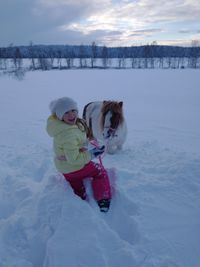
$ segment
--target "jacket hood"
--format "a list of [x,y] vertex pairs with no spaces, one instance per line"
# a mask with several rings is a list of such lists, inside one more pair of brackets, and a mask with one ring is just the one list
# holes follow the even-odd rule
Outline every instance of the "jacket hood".
[[47,126],[46,128],[48,135],[49,133],[49,136],[53,137],[57,135],[63,131],[70,130],[78,127],[75,125],[69,125],[60,120],[55,117],[57,116],[52,115],[48,118],[47,122]]

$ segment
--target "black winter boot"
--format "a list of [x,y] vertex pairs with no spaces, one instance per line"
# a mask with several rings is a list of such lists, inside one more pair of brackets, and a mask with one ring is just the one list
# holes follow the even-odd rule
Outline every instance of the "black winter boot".
[[101,212],[107,212],[109,210],[110,204],[110,199],[104,199],[100,200],[97,202]]

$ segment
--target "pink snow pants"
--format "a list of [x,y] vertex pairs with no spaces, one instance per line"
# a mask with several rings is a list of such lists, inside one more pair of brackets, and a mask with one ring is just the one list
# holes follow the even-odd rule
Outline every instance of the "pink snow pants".
[[70,184],[74,191],[74,193],[81,197],[83,199],[87,198],[86,197],[85,187],[83,182],[85,178],[87,178],[91,177],[92,179],[92,187],[95,200],[107,199],[111,199],[111,192],[109,180],[107,172],[101,165],[92,161],[89,162],[89,163],[85,165],[82,169],[69,173],[65,173],[63,174],[65,178]]

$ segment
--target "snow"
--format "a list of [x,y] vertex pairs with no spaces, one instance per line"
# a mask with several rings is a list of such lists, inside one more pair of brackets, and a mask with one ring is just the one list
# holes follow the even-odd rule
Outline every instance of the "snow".
[[[187,70],[79,70],[36,72],[28,72],[22,81],[6,76],[0,76],[0,118],[1,122],[0,137],[0,267],[125,267],[200,267],[200,215],[199,211],[200,201],[200,128],[199,119],[200,109],[199,70]],[[117,174],[116,187],[110,210],[107,214],[101,214],[92,196],[89,180],[86,184],[90,202],[83,201],[74,195],[70,187],[56,171],[53,162],[52,142],[45,130],[47,118],[49,114],[48,104],[51,100],[62,96],[69,96],[77,100],[81,112],[85,104],[93,100],[114,99],[124,101],[125,116],[128,124],[128,136],[123,150],[115,155],[106,155],[103,159],[104,164],[110,171],[113,167]]]

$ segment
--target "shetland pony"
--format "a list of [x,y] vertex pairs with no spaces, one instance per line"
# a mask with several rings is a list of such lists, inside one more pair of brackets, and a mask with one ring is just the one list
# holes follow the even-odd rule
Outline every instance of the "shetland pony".
[[127,133],[127,128],[123,113],[123,102],[109,101],[104,101],[102,102],[91,102],[84,106],[83,113],[83,118],[86,122],[90,130],[92,136],[96,139],[103,142],[106,146],[106,153],[113,154],[122,149],[122,147],[126,139]]

